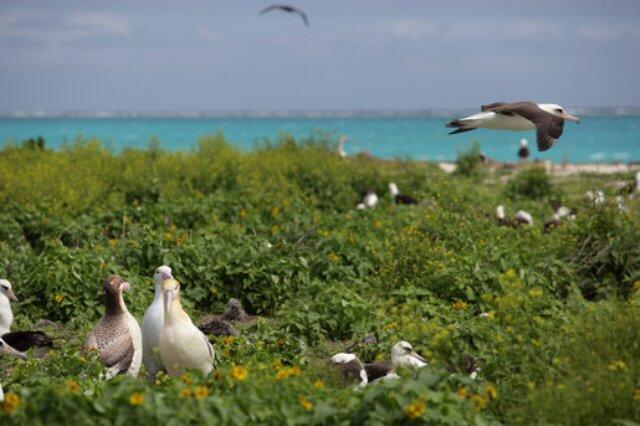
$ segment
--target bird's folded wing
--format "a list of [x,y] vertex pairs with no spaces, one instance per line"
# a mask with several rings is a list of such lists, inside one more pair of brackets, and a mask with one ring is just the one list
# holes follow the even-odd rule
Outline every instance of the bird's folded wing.
[[393,364],[389,361],[377,361],[372,363],[364,364],[365,370],[367,374],[369,381],[373,381],[380,378],[385,376],[393,371]]
[[108,367],[112,367],[118,365],[118,372],[126,371],[129,367],[133,358],[134,350],[133,342],[131,336],[128,332],[124,332],[108,340],[98,340],[98,349],[100,353],[100,360]]

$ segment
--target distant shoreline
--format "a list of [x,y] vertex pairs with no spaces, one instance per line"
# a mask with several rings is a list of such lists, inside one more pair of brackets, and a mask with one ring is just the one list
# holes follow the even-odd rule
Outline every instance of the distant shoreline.
[[[0,118],[9,118],[13,119],[26,118],[159,118],[163,119],[178,118],[289,118],[293,119],[326,118],[429,118],[448,117],[468,114],[478,110],[473,108],[445,109],[358,109],[298,110],[214,110],[192,111],[125,111],[89,110],[0,110]],[[640,116],[640,106],[626,106],[624,107],[580,107],[568,108],[575,114],[590,116]]]

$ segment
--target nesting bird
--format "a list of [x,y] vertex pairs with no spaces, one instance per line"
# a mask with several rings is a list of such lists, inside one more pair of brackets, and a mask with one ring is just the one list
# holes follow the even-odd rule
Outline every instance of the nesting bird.
[[409,195],[401,194],[397,186],[394,182],[389,183],[389,188],[390,194],[395,204],[412,205],[418,203],[415,199]]
[[164,309],[164,322],[160,338],[160,355],[167,372],[172,376],[179,376],[187,369],[198,369],[206,375],[214,368],[214,350],[207,338],[193,323],[189,316],[183,309],[180,302],[180,283],[174,279],[165,279],[162,286]]
[[107,367],[107,379],[121,373],[137,378],[141,366],[143,347],[141,330],[135,318],[129,313],[123,298],[123,293],[130,289],[130,284],[118,275],[111,275],[103,283],[105,310],[104,314],[86,340],[85,350],[97,350],[100,361]]
[[399,377],[396,372],[396,368],[407,368],[412,369],[425,367],[427,363],[425,359],[414,351],[412,346],[409,342],[403,341],[395,343],[391,350],[391,360],[386,360],[376,361],[364,365],[370,382],[381,380],[395,379]]
[[53,340],[42,331],[17,331],[11,332],[10,330],[14,317],[12,311],[11,302],[17,302],[18,300],[13,291],[11,283],[5,279],[0,279],[0,337],[9,345],[20,352],[24,352],[33,347],[37,349],[37,356],[43,356],[53,345]]
[[355,354],[347,353],[338,353],[331,357],[330,361],[333,366],[337,367],[340,372],[343,382],[348,383],[357,383],[359,388],[365,387],[368,383],[368,376],[363,363],[359,360]]
[[377,195],[373,189],[369,188],[364,192],[362,200],[357,206],[357,209],[362,210],[373,208],[377,205],[379,200]]
[[595,206],[600,206],[604,204],[605,202],[605,196],[603,192],[604,191],[599,190],[593,191],[590,190],[585,193],[585,199],[588,203],[592,203]]
[[533,218],[531,214],[523,210],[517,211],[513,218],[507,218],[505,213],[505,209],[503,205],[498,205],[496,208],[496,220],[500,226],[507,226],[515,228],[518,228],[524,225],[533,225]]
[[[1,338],[0,339],[0,355],[4,355],[9,356],[20,359],[26,359],[27,357],[25,353],[16,349],[10,345]],[[4,400],[4,392],[0,383],[0,402]]]
[[521,161],[526,161],[528,158],[530,154],[528,146],[528,142],[526,138],[521,138],[520,143],[520,147],[518,151],[518,156]]
[[482,106],[480,113],[464,118],[453,120],[446,127],[455,128],[450,134],[455,134],[465,132],[479,128],[518,131],[535,129],[537,133],[537,146],[539,151],[545,151],[549,149],[555,144],[562,134],[565,120],[579,123],[580,119],[568,113],[560,106],[556,104],[539,104],[530,101],[511,103],[498,102]]
[[154,298],[151,304],[145,313],[142,322],[143,350],[143,363],[147,370],[150,376],[150,380],[154,383],[156,374],[160,370],[165,370],[159,353],[160,337],[164,321],[164,310],[162,288],[162,284],[165,279],[173,278],[172,271],[169,266],[163,265],[156,269],[153,276],[154,288]]

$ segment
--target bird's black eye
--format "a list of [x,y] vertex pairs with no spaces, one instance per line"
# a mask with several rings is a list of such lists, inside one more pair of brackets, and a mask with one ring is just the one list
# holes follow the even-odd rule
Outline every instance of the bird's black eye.
[[2,288],[6,290],[8,290],[8,286],[4,285],[2,285]]
[[562,108],[558,108],[557,107],[556,112],[561,113],[563,112],[563,109]]

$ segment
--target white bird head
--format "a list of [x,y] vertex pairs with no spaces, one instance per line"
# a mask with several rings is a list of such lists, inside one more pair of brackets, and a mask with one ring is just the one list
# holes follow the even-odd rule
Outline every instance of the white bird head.
[[392,348],[391,352],[392,360],[406,355],[410,355],[414,353],[412,345],[406,341],[400,341],[395,344]]
[[180,285],[178,281],[172,278],[164,280],[162,284],[162,288],[165,312],[168,311],[174,302],[175,300],[179,305],[180,289]]
[[0,294],[5,296],[9,300],[13,302],[17,302],[19,300],[18,299],[13,292],[11,283],[8,280],[4,279],[0,279]]
[[11,356],[15,358],[22,359],[26,359],[27,355],[23,352],[19,351],[8,344],[1,338],[0,339],[0,354],[2,355],[6,355]]
[[394,182],[392,182],[388,185],[391,196],[394,197],[399,194],[399,190],[397,186]]
[[154,285],[161,290],[163,281],[167,279],[173,278],[172,271],[170,267],[165,265],[162,265],[155,270],[153,277],[154,281]]
[[350,362],[356,359],[356,355],[355,354],[345,353],[337,353],[331,357],[331,363],[336,364],[345,364]]
[[521,138],[520,141],[520,147],[525,148],[528,146],[528,142],[526,138]]
[[538,104],[539,108],[549,113],[557,116],[565,120],[574,122],[579,123],[580,119],[572,115],[565,111],[565,110],[562,106],[555,104],[546,103],[544,104]]
[[499,219],[505,219],[505,209],[503,205],[498,205],[496,208],[496,217]]

